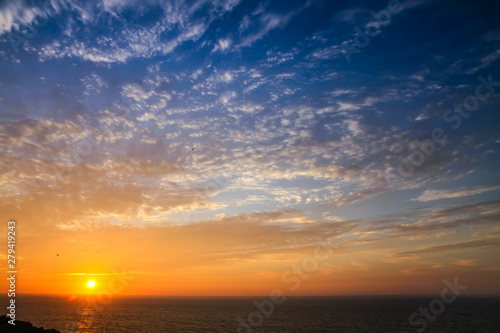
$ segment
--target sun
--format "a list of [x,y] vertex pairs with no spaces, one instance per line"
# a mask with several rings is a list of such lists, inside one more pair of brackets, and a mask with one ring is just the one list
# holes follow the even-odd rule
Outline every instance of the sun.
[[93,280],[89,280],[87,283],[87,287],[90,288],[96,287],[95,286],[95,281]]

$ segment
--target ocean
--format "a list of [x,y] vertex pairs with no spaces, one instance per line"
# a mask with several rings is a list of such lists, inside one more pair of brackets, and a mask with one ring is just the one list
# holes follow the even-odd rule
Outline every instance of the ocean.
[[[403,332],[434,333],[451,332],[455,333],[468,332],[500,332],[500,297],[479,297],[461,296],[449,304],[437,301],[432,297],[374,296],[302,297],[288,297],[280,304],[274,304],[268,298],[246,297],[115,297],[97,302],[93,299],[81,296],[71,300],[67,297],[55,296],[21,295],[16,298],[16,319],[31,322],[34,326],[57,329],[62,332],[80,332],[84,333],[105,332],[266,332],[334,332],[343,333],[366,332]],[[2,304],[7,304],[7,300],[2,297]]]

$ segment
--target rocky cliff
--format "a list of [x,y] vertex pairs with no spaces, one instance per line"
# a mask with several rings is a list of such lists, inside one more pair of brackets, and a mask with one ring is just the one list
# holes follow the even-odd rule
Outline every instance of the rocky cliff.
[[22,321],[15,320],[15,325],[12,325],[7,322],[11,319],[5,315],[0,317],[0,332],[5,333],[43,333],[60,333],[59,331],[52,329],[47,329],[34,327],[31,323]]

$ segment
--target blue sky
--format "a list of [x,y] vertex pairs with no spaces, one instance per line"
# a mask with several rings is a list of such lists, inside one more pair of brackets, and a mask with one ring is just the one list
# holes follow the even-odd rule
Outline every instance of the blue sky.
[[[121,228],[133,231],[151,228],[188,228],[208,222],[207,236],[230,223],[255,223],[243,245],[236,241],[209,249],[229,256],[238,245],[246,258],[292,251],[300,256],[302,247],[321,239],[360,251],[360,257],[339,262],[350,267],[377,267],[386,262],[397,263],[390,276],[434,273],[484,270],[492,281],[499,276],[500,267],[494,259],[500,245],[499,206],[500,184],[499,161],[500,135],[500,42],[499,5],[492,1],[262,1],[73,1],[4,1],[0,3],[0,132],[2,217],[24,220],[47,232],[87,232],[101,228]],[[277,225],[276,240],[262,236]],[[365,255],[365,246],[378,254],[377,259]]]

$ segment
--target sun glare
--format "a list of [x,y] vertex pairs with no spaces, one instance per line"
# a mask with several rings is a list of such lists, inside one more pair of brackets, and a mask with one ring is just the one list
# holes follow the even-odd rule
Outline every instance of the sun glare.
[[89,280],[87,283],[87,287],[91,288],[95,287],[95,281],[93,280]]

